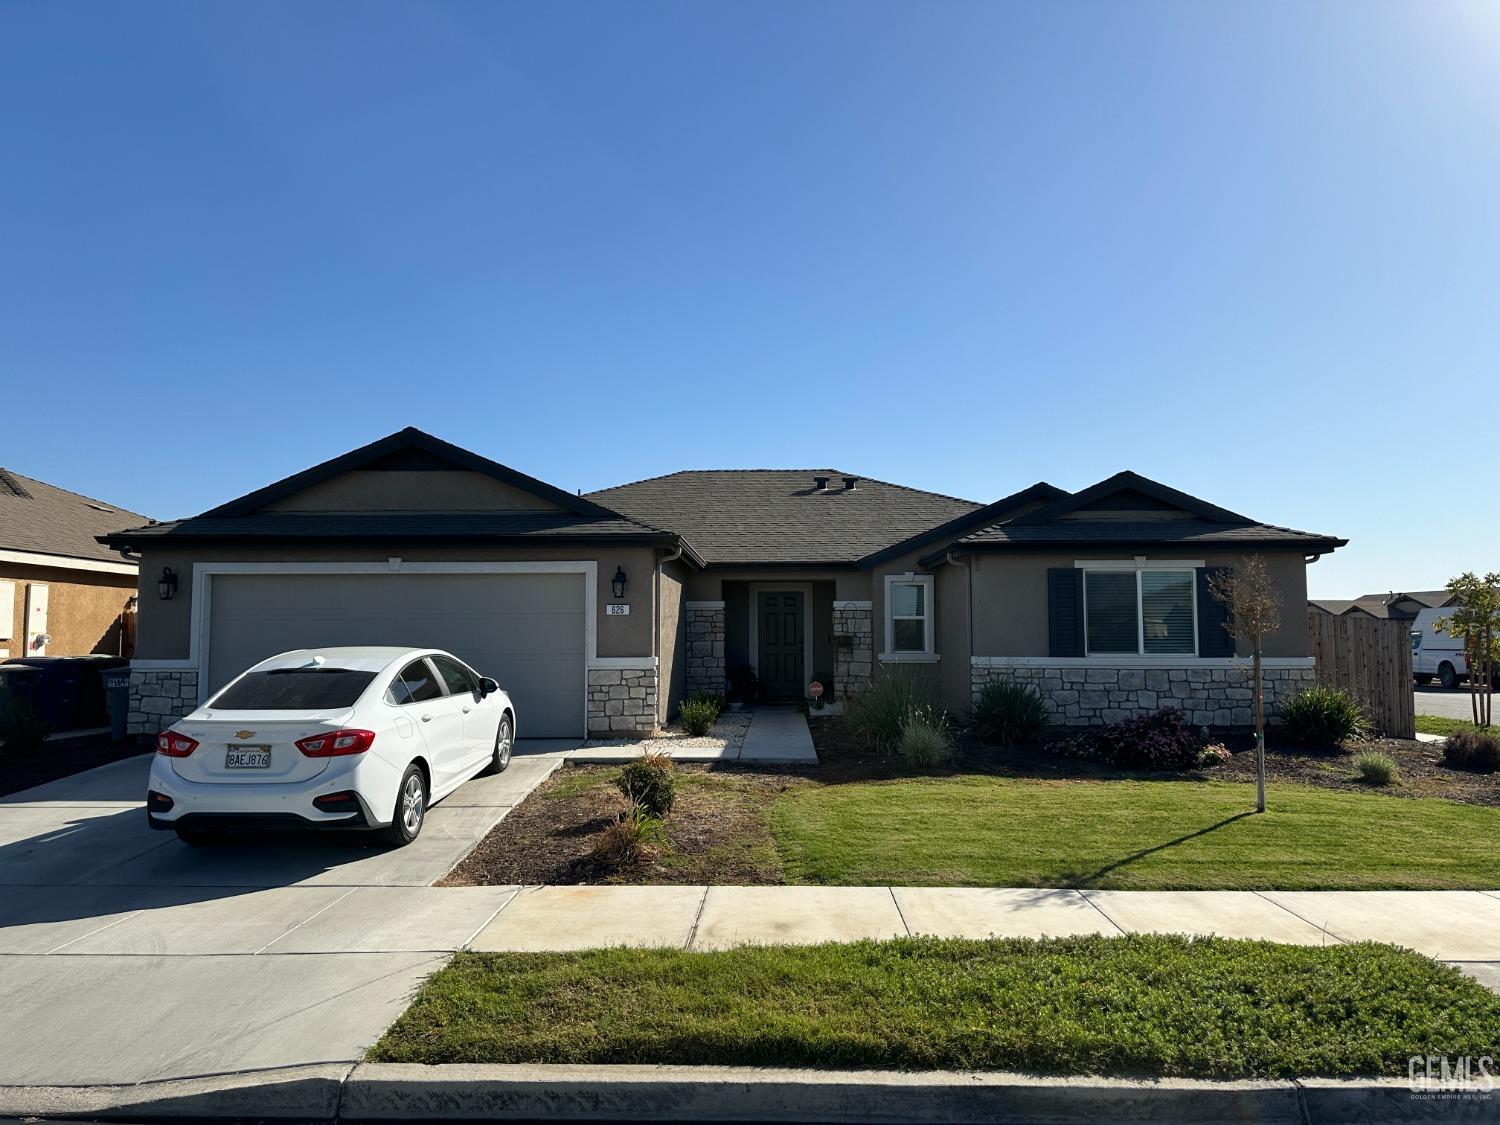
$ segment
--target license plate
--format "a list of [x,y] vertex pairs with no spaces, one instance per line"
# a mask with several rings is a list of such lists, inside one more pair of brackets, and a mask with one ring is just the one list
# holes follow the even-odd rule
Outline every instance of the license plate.
[[271,766],[271,750],[270,746],[228,745],[226,756],[226,769],[265,769]]

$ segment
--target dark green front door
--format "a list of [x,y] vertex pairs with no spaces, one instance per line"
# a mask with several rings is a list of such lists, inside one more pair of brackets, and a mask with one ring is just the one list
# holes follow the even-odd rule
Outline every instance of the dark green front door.
[[770,699],[801,699],[805,689],[803,604],[804,596],[802,592],[760,592],[757,597],[759,677],[763,694]]

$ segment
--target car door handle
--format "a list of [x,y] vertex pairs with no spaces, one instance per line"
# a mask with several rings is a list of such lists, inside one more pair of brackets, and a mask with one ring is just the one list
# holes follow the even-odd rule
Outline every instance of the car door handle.
[[462,706],[462,713],[466,714],[470,713],[471,708],[468,706]]
[[420,716],[422,722],[430,722],[432,717],[431,713],[425,713]]

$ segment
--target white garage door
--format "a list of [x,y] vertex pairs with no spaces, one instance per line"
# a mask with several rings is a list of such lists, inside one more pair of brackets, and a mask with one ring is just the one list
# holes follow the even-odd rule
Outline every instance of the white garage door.
[[502,684],[517,704],[519,732],[524,737],[570,737],[583,735],[586,685],[584,576],[580,574],[262,574],[213,576],[210,591],[208,686],[212,692],[254,663],[277,653],[297,648],[348,645],[390,645],[446,649]]

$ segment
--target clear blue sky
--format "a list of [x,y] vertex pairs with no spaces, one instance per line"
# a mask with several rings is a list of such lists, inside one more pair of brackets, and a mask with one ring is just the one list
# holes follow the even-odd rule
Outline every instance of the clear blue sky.
[[1493,442],[1500,398],[1500,6],[1492,3],[527,3],[0,3],[0,464],[166,519],[195,512],[410,423],[564,487],[586,490],[686,467],[830,466],[986,501],[1042,478],[1072,489],[1128,467],[1267,521],[1350,537],[1350,547],[1309,570],[1315,596],[1434,586],[1462,568],[1500,568]]

